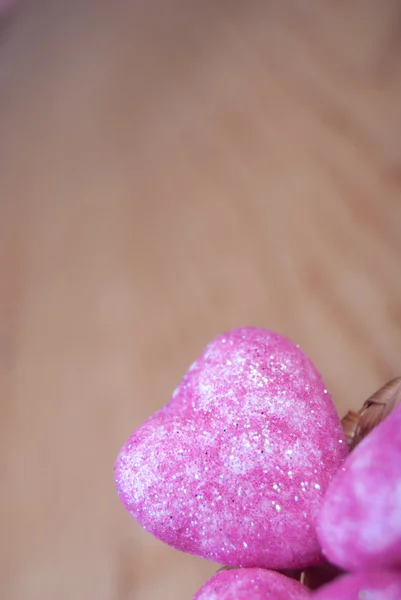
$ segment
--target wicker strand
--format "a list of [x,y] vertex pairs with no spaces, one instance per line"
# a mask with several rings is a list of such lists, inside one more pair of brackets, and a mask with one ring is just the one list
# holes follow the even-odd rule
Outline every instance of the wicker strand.
[[346,414],[342,420],[342,424],[349,449],[352,451],[382,420],[386,418],[391,411],[401,402],[401,377],[397,377],[387,383],[365,401],[362,407],[357,413],[350,411]]

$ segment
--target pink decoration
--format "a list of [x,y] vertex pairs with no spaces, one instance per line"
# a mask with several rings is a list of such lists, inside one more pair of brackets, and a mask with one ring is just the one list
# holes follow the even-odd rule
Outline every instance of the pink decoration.
[[325,498],[318,520],[319,538],[324,552],[330,561],[347,570],[353,571],[396,567],[401,569],[401,404],[358,445],[348,457],[343,467],[335,476]]
[[341,424],[321,377],[312,363],[300,349],[284,337],[266,330],[247,327],[222,335],[208,345],[200,358],[192,365],[167,406],[156,413],[132,434],[118,456],[115,471],[115,480],[120,498],[131,515],[150,533],[177,549],[228,565],[283,569],[298,568],[319,562],[321,555],[315,529],[315,519],[330,480],[347,455]]
[[306,600],[311,598],[310,592],[301,584],[278,573],[258,568],[251,568],[249,569],[238,569],[219,572],[201,587],[192,600]]
[[317,592],[313,594],[311,600],[401,600],[401,573],[389,572],[375,572],[373,573],[361,573],[352,575],[344,576],[325,586]]

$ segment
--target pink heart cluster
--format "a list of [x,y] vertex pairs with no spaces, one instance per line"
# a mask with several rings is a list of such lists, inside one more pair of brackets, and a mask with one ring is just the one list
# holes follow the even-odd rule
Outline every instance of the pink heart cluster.
[[[288,339],[264,329],[246,327],[229,332],[210,343],[201,356],[190,368],[168,404],[152,416],[133,433],[120,452],[115,466],[115,480],[120,498],[131,515],[150,533],[177,549],[228,565],[245,568],[220,572],[197,593],[197,600],[280,598],[304,598],[309,592],[304,586],[268,569],[299,569],[322,562],[324,555],[344,569],[354,571],[376,564],[384,568],[398,568],[401,564],[401,411],[394,411],[349,457],[340,420],[320,375],[308,357]],[[383,490],[386,498],[378,499]]]
[[365,572],[342,576],[333,582],[323,587],[318,592],[312,592],[299,582],[276,572],[258,568],[251,568],[247,569],[236,569],[228,571],[220,571],[213,577],[198,591],[192,600],[401,600],[401,574],[393,571],[380,571],[369,573]]

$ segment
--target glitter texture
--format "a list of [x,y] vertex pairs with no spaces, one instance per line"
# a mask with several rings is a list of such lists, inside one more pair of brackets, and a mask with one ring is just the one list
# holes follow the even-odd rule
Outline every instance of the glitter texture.
[[313,600],[401,600],[401,574],[393,572],[376,572],[374,573],[363,573],[352,575],[344,576],[331,583],[312,595]]
[[257,568],[252,568],[248,569],[240,569],[221,571],[203,585],[192,600],[305,600],[311,598],[310,592],[301,584],[278,573]]
[[399,406],[358,445],[349,456],[329,487],[318,518],[318,534],[324,552],[330,561],[350,571],[386,568],[401,568],[401,406]]
[[246,327],[222,335],[208,345],[200,358],[192,365],[167,406],[152,416],[134,432],[122,449],[116,462],[115,479],[120,498],[129,512],[147,531],[173,547],[226,565],[283,569],[303,567],[319,561],[321,556],[315,528],[315,518],[330,480],[347,455],[341,424],[320,375],[305,354],[286,338],[266,330]]

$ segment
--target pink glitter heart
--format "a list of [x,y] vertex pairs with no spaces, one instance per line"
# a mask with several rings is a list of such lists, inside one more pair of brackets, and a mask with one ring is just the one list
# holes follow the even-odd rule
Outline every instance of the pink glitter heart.
[[312,600],[401,600],[401,573],[391,572],[376,572],[372,573],[361,573],[353,575],[343,576],[332,583],[323,587],[319,591],[312,595]]
[[321,557],[314,524],[316,515],[329,482],[347,455],[341,424],[319,373],[302,351],[286,338],[266,330],[248,327],[235,330],[219,337],[208,345],[201,357],[192,365],[168,405],[151,417],[134,432],[122,449],[116,463],[115,478],[119,496],[129,512],[150,533],[177,549],[228,565],[282,569],[300,568],[319,561]]
[[318,534],[324,552],[330,561],[349,571],[353,571],[386,568],[401,568],[401,404],[358,445],[349,456],[329,487],[318,518]]
[[311,598],[310,592],[301,584],[287,577],[278,573],[258,568],[251,568],[247,569],[237,569],[219,572],[206,583],[202,587],[193,598],[193,600],[306,600]]

